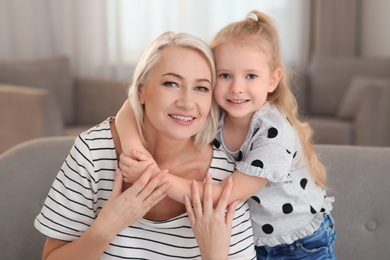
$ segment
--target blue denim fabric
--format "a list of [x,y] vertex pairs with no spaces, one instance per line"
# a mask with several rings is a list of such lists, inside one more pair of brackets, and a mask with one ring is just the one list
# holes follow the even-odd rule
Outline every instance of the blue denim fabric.
[[256,247],[257,257],[258,260],[271,260],[275,259],[282,260],[302,259],[309,260],[336,259],[334,252],[336,233],[334,229],[334,220],[330,215],[326,214],[323,221],[318,230],[311,235],[295,241],[291,244],[284,244],[273,247],[264,246],[260,247]]

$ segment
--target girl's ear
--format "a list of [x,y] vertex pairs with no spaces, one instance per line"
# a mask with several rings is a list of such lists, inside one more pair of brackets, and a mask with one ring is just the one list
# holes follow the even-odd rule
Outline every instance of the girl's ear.
[[276,69],[272,74],[270,79],[270,83],[268,87],[268,92],[270,93],[274,91],[279,83],[280,80],[282,75],[282,70],[280,69]]

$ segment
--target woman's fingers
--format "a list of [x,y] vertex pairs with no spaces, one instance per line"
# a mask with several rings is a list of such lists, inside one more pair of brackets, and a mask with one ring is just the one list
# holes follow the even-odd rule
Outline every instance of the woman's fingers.
[[233,219],[236,209],[237,205],[239,202],[239,200],[237,200],[229,204],[225,217],[225,222],[228,228],[231,229],[232,227],[232,223]]
[[204,189],[203,198],[203,202],[204,214],[212,214],[213,209],[213,205],[212,186],[212,180],[211,173],[208,172],[206,176]]
[[111,197],[116,197],[120,195],[121,194],[123,178],[121,171],[118,167],[116,170],[116,171],[115,175],[113,188]]
[[123,193],[129,196],[138,196],[141,191],[147,186],[152,175],[153,171],[156,166],[157,165],[153,164],[147,167],[140,177],[131,187],[131,189],[128,189]]
[[227,181],[224,186],[216,207],[216,210],[220,212],[224,212],[228,205],[231,193],[233,188],[233,183],[232,178],[233,177],[229,176]]
[[192,180],[192,195],[191,193],[192,199],[191,197],[192,201],[194,214],[196,218],[201,218],[203,214],[203,206],[201,202],[198,186],[197,182],[194,180]]
[[186,193],[184,196],[184,201],[186,209],[187,212],[189,217],[191,226],[194,226],[196,222],[196,220],[194,212],[192,206],[192,204],[188,195]]

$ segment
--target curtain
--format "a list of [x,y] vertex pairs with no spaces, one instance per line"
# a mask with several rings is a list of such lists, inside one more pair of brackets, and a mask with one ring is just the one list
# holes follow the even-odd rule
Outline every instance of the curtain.
[[311,32],[312,37],[311,42],[311,53],[344,56],[354,56],[358,55],[359,49],[359,20],[361,0],[312,0],[311,19],[312,23]]
[[275,20],[280,32],[284,57],[287,65],[298,70],[307,64],[309,53],[309,36],[310,0],[173,0],[32,0],[0,0],[0,60],[9,59],[30,59],[63,55],[67,55],[70,59],[72,66],[72,70],[75,75],[92,76],[120,79],[130,79],[132,69],[136,63],[147,44],[164,31],[186,32],[196,35],[208,43],[219,29],[231,22],[244,19],[248,12],[254,9],[267,13]]

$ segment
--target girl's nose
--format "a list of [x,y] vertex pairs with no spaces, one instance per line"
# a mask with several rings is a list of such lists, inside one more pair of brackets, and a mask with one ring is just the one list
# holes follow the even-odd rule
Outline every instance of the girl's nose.
[[242,82],[241,82],[238,80],[233,80],[231,84],[230,89],[231,93],[236,94],[242,93],[243,91],[242,86]]

